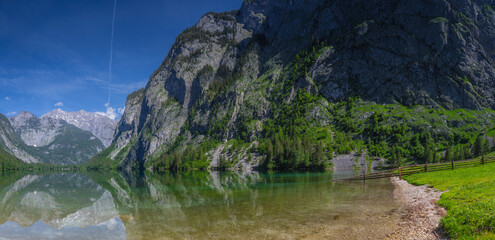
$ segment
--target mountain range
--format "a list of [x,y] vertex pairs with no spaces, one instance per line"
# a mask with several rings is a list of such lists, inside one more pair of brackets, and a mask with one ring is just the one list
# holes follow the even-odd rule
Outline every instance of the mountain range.
[[60,109],[57,109],[43,115],[42,118],[60,119],[83,130],[88,131],[92,133],[100,140],[101,140],[105,147],[108,147],[111,143],[113,139],[113,135],[116,127],[117,122],[105,116],[96,113],[88,112],[81,110],[77,112],[66,112]]
[[115,125],[115,121],[95,113],[89,113],[84,111],[74,112],[65,112],[59,109],[48,113],[39,118],[32,114],[24,111],[15,116],[7,118],[1,116],[3,120],[0,123],[2,131],[1,135],[2,139],[1,144],[2,150],[7,152],[26,163],[43,163],[59,165],[73,165],[83,163],[87,161],[105,148],[104,141],[108,144],[113,135]]

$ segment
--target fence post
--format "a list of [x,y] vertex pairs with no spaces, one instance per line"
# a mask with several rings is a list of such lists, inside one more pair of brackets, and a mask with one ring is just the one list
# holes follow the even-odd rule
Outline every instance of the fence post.
[[426,163],[425,166],[425,172],[428,172],[428,163]]
[[454,160],[452,158],[451,162],[452,166],[452,170],[454,170]]
[[481,159],[482,165],[486,165],[485,164],[484,154],[483,154]]
[[366,180],[366,176],[363,172],[363,182],[367,181]]
[[402,180],[401,167],[398,168],[399,174],[399,179]]

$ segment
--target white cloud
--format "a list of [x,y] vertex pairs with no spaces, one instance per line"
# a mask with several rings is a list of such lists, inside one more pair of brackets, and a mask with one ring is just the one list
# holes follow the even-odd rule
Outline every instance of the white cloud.
[[63,107],[64,105],[64,103],[62,102],[58,102],[53,106],[58,107]]
[[106,112],[96,112],[96,114],[97,114],[108,117],[109,118],[113,120],[114,120],[118,117],[118,113],[117,113],[115,108],[110,107],[109,103],[105,104],[106,110]]
[[9,112],[5,115],[9,116],[12,116],[17,114],[17,112],[13,111],[15,112]]
[[8,97],[8,96],[4,98],[6,101],[10,101],[11,100],[10,97]]
[[121,108],[118,108],[117,112],[122,115],[123,115],[125,111],[125,107]]

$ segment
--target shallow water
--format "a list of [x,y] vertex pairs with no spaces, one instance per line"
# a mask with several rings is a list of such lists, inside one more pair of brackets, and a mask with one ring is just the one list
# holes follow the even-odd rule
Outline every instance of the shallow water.
[[[120,173],[57,173],[40,175],[19,173],[0,176],[0,239],[281,239],[382,239],[394,229],[398,222],[398,207],[393,197],[393,187],[388,179],[360,182],[332,182],[334,173],[298,173],[282,174],[195,172],[180,174],[158,174],[148,173],[138,176]],[[337,177],[353,174],[345,172]]]

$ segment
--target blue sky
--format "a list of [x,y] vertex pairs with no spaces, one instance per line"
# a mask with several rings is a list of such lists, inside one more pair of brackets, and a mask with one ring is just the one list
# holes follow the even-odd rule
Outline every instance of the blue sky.
[[57,108],[67,111],[78,111],[82,109],[91,112],[104,112],[111,113],[123,108],[128,94],[145,86],[151,73],[160,65],[179,33],[196,23],[203,14],[211,11],[220,12],[237,9],[243,4],[241,0],[117,0],[113,48],[112,75],[110,107],[104,106],[108,102],[110,46],[114,0],[0,0],[0,113],[11,116],[25,110],[38,116]]

